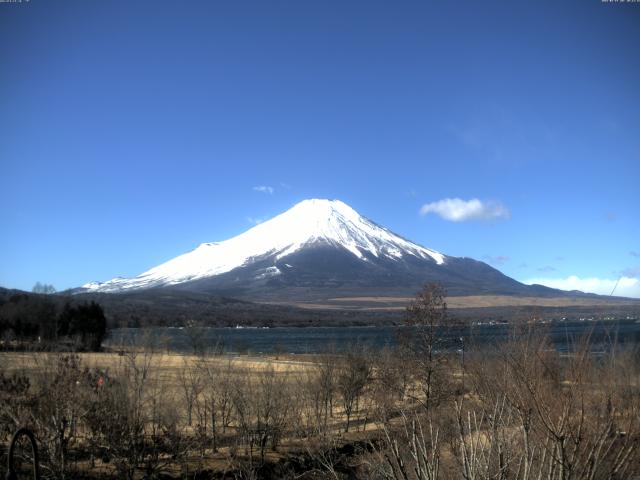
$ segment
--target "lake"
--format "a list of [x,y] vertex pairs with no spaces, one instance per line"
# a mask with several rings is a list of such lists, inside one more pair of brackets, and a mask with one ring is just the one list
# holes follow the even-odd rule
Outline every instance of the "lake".
[[[298,354],[342,351],[354,345],[365,345],[374,349],[396,344],[398,333],[405,332],[412,333],[411,327],[395,326],[346,327],[289,327],[267,328],[204,328],[192,329],[159,327],[145,330],[126,328],[112,330],[104,344],[114,348],[120,345],[133,345],[151,342],[157,346],[180,352],[191,352],[195,342],[205,350],[235,353],[285,353]],[[640,320],[632,319],[601,321],[556,321],[532,326],[535,332],[548,334],[557,350],[563,352],[570,351],[580,337],[590,334],[594,352],[606,350],[613,342],[623,347],[640,347]],[[508,339],[513,329],[507,324],[482,324],[440,330],[440,349],[456,351],[473,345],[487,347]]]

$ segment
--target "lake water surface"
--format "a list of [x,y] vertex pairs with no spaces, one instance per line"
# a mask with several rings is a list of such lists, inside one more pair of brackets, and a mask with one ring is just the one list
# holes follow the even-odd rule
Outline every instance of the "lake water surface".
[[[193,351],[195,345],[207,351],[221,350],[232,353],[288,353],[297,354],[342,351],[354,345],[365,345],[372,348],[379,348],[396,343],[399,333],[412,334],[411,327],[389,326],[346,327],[320,327],[236,328],[201,328],[197,329],[167,328],[156,328],[145,330],[124,328],[112,330],[104,345],[115,347],[122,345],[139,344],[150,341],[157,346],[181,352]],[[547,333],[558,351],[565,352],[571,350],[578,340],[586,335],[590,335],[594,351],[604,351],[614,343],[623,347],[640,347],[640,321],[635,319],[623,319],[603,321],[560,321],[534,325],[533,332]],[[512,335],[513,328],[504,324],[493,325],[484,324],[444,329],[440,330],[440,348],[455,351],[475,345],[488,346],[504,341]]]

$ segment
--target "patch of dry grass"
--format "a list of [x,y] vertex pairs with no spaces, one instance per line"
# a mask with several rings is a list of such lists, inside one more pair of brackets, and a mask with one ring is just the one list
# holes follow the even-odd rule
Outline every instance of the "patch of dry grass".
[[[603,306],[640,305],[637,300],[629,299],[588,298],[576,297],[551,297],[547,298],[498,295],[476,295],[474,296],[452,296],[447,298],[447,306],[454,309],[459,308],[522,307],[582,307]],[[377,296],[369,297],[340,297],[330,298],[325,301],[305,302],[297,302],[294,306],[310,309],[331,309],[380,310],[404,310],[411,298],[407,297]]]

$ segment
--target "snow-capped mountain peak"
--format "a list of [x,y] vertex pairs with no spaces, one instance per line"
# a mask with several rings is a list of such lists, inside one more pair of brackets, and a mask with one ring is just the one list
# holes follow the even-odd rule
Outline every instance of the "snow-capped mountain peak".
[[105,283],[91,282],[82,287],[87,291],[117,292],[150,287],[173,285],[219,275],[250,264],[258,259],[272,258],[273,266],[266,269],[261,275],[272,276],[281,274],[275,263],[304,248],[318,244],[326,244],[346,250],[365,263],[371,258],[383,258],[399,260],[407,256],[412,256],[442,265],[447,260],[444,255],[413,243],[395,234],[360,215],[353,208],[338,200],[311,199],[302,201],[283,213],[250,229],[242,234],[222,242],[203,243],[192,251],[179,256],[130,279],[116,278]]

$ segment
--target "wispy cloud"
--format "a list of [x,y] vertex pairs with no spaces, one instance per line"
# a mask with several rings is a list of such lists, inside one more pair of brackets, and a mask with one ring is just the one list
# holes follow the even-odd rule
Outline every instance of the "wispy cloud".
[[545,266],[537,268],[537,271],[545,273],[548,272],[552,272],[557,270],[555,267],[548,265],[546,266]]
[[254,186],[253,189],[254,191],[267,194],[273,194],[275,190],[274,187],[261,185],[262,186]]
[[502,255],[496,256],[485,255],[483,258],[489,263],[493,265],[496,265],[501,266],[507,263],[510,259],[510,257]]
[[263,222],[265,220],[261,218],[247,217],[247,221],[252,224],[255,225],[257,225]]
[[416,190],[414,189],[410,189],[406,191],[405,191],[404,195],[407,197],[413,198],[417,198],[418,194]]
[[284,182],[280,182],[280,186],[284,189],[289,190],[293,187],[289,184]]
[[626,269],[622,271],[623,276],[630,277],[640,277],[640,266],[635,266],[637,267],[631,267]]
[[557,142],[562,132],[544,122],[538,122],[531,118],[524,118],[519,114],[501,105],[493,103],[485,103],[481,109],[476,113],[469,111],[466,118],[457,118],[448,127],[453,136],[466,147],[479,153],[489,162],[510,168],[517,168],[524,165],[537,158],[546,157],[551,153],[555,151]]
[[627,297],[640,298],[640,279],[624,276],[619,279],[603,279],[595,277],[585,278],[581,278],[577,276],[571,276],[564,278],[534,278],[524,281],[525,284],[539,284],[554,288],[565,290],[576,290],[604,295],[610,295],[613,291],[614,295]]
[[635,251],[631,251],[628,253],[632,256],[637,258],[640,257],[640,253]]
[[460,222],[474,220],[488,221],[493,220],[510,219],[510,212],[505,206],[498,202],[488,201],[482,201],[478,199],[464,200],[457,198],[447,198],[442,200],[423,205],[420,210],[420,215],[426,215],[432,213],[439,215],[443,219],[454,222]]

